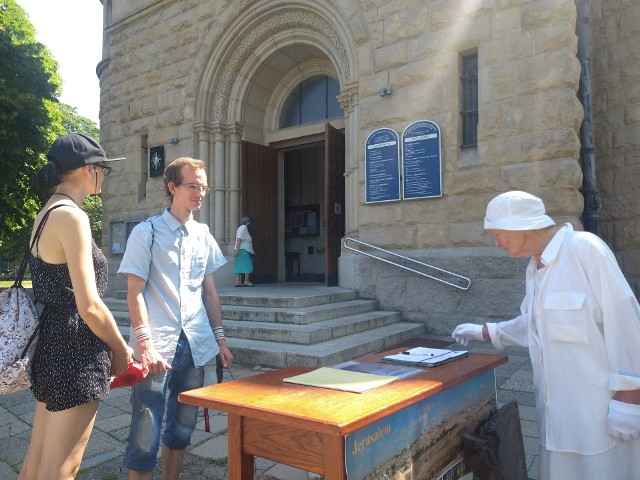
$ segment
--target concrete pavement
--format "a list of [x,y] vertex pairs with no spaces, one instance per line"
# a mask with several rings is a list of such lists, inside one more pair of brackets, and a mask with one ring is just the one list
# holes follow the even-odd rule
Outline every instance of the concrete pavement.
[[[120,480],[126,478],[126,472],[120,466],[128,435],[131,410],[129,400],[130,388],[120,388],[114,390],[102,400],[93,431],[83,458],[79,479],[104,480]],[[536,425],[531,365],[526,349],[511,347],[505,351],[510,361],[497,369],[498,407],[514,398],[518,401],[525,449],[530,480],[537,480],[538,435]],[[35,407],[35,401],[30,390],[0,397],[0,479],[12,480],[16,479],[28,446]],[[186,455],[181,477],[187,479],[205,478],[217,480],[227,480],[227,416],[220,412],[210,411],[210,433],[205,432],[203,412],[201,408],[198,426]],[[256,459],[256,480],[305,480],[316,477],[294,468],[263,459]],[[225,370],[225,380],[245,377],[261,373],[264,369],[258,366],[254,368],[232,366],[231,374]],[[473,343],[465,348],[473,352],[496,353],[490,344]],[[426,335],[422,338],[450,342],[450,338]],[[160,478],[159,466],[153,478]]]

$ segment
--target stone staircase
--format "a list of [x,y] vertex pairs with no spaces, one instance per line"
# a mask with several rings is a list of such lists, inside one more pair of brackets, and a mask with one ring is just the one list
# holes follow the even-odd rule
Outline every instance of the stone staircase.
[[[387,349],[421,334],[425,333],[425,325],[402,321],[400,313],[378,310],[377,300],[359,299],[356,291],[339,287],[327,287],[318,284],[292,283],[277,284],[257,285],[253,288],[217,287],[221,300],[225,332],[236,363],[241,365],[280,368],[290,366],[318,367],[330,365]],[[129,323],[125,292],[117,292],[115,298],[105,299],[123,333],[127,335]]]

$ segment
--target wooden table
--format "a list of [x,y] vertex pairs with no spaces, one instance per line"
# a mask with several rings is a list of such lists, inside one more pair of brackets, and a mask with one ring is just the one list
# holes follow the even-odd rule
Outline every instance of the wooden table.
[[[291,367],[186,392],[179,395],[179,401],[187,404],[228,412],[228,454],[229,480],[254,480],[254,457],[264,458],[325,476],[325,480],[345,480],[347,476],[345,468],[345,436],[358,429],[499,366],[507,361],[507,356],[470,353],[468,357],[429,369],[415,376],[397,381],[361,394],[283,383],[283,379],[313,370],[313,368]],[[404,350],[401,348],[357,360],[372,361],[384,355]]]

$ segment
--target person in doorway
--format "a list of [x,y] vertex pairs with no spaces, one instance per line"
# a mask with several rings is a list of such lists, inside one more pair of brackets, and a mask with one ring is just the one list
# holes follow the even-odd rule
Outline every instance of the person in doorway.
[[236,233],[236,240],[234,248],[234,261],[233,272],[235,275],[235,287],[253,287],[254,285],[250,280],[250,276],[254,268],[252,258],[254,253],[252,239],[248,228],[251,224],[251,220],[247,215],[241,219],[241,221]]
[[44,305],[38,341],[32,365],[32,391],[37,401],[30,443],[18,479],[49,478],[72,478],[76,476],[95,420],[100,398],[109,392],[110,377],[127,371],[133,353],[120,333],[113,317],[101,298],[107,287],[107,260],[93,240],[88,216],[80,207],[89,194],[99,194],[110,169],[104,150],[93,138],[77,133],[70,133],[55,140],[47,154],[48,162],[37,173],[34,183],[38,190],[56,189],[36,217],[32,234],[33,249],[29,261],[34,296]]
[[453,333],[454,340],[465,345],[471,340],[490,341],[498,351],[509,345],[528,346],[532,364],[540,445],[538,479],[632,479],[640,477],[640,313],[640,306],[609,248],[599,237],[587,232],[574,231],[570,223],[559,226],[546,214],[542,200],[525,192],[512,191],[497,196],[487,206],[484,226],[494,237],[496,246],[505,249],[511,258],[532,256],[526,272],[526,293],[517,318],[499,323],[458,325]]
[[152,479],[160,444],[161,426],[166,411],[166,423],[162,437],[162,479],[178,479],[185,452],[196,424],[198,408],[178,403],[178,394],[184,391],[202,387],[205,369],[215,364],[217,356],[223,367],[229,367],[234,358],[226,342],[222,325],[220,301],[214,281],[214,271],[227,262],[207,226],[193,220],[193,212],[199,209],[208,190],[204,161],[183,157],[173,161],[164,171],[164,186],[172,205],[162,213],[136,225],[129,238],[119,272],[127,275],[128,283],[127,299],[131,321],[130,343],[143,365],[148,367],[150,375],[132,388],[132,415],[129,438],[123,462],[130,479]]

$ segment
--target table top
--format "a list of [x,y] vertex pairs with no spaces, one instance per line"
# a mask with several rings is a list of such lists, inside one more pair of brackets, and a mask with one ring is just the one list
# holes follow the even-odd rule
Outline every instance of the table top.
[[[289,367],[181,393],[178,400],[184,403],[301,428],[331,435],[346,435],[374,421],[454,386],[507,362],[508,357],[501,355],[470,353],[468,356],[433,368],[422,368],[423,372],[411,377],[397,380],[381,387],[362,393],[357,393],[286,383],[282,379],[315,370],[307,367]],[[405,347],[357,359],[359,361],[375,361],[382,356],[403,351]]]

